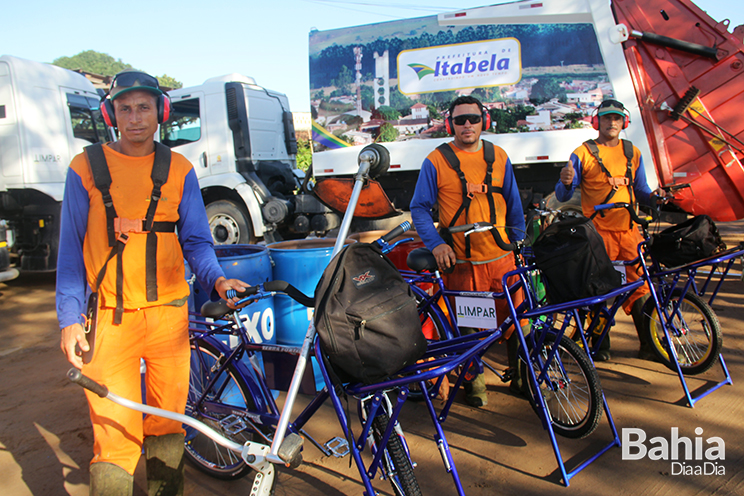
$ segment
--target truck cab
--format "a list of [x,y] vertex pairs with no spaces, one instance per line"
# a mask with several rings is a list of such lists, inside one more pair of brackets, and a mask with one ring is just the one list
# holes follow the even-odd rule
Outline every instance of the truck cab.
[[313,196],[301,192],[304,173],[296,168],[297,143],[288,100],[285,95],[260,86],[251,78],[236,73],[206,80],[202,85],[170,91],[172,105],[171,118],[161,126],[160,141],[188,158],[196,169],[213,237],[217,244],[253,243],[262,238],[270,241],[306,235],[310,222],[308,215],[331,215]]
[[8,232],[6,244],[20,271],[50,271],[56,269],[60,214],[67,168],[72,158],[86,146],[107,139],[107,130],[98,110],[100,97],[92,83],[80,74],[59,67],[5,55],[0,60],[0,219],[5,220]]

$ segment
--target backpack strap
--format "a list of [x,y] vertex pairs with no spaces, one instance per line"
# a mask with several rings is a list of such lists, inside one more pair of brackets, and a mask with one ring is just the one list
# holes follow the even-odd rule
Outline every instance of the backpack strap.
[[[486,194],[488,199],[490,215],[490,222],[494,225],[496,221],[495,212],[495,202],[492,194],[499,194],[503,196],[503,188],[492,185],[493,164],[495,161],[495,150],[494,146],[490,141],[482,140],[483,148],[484,160],[487,166],[486,174],[483,183],[480,184],[468,183],[460,167],[460,162],[456,155],[448,143],[443,143],[437,148],[445,159],[450,167],[456,172],[460,180],[462,187],[462,202],[452,219],[448,227],[453,227],[463,211],[467,212],[475,194]],[[471,254],[470,241],[470,237],[465,237],[465,254],[466,258],[470,258]],[[495,239],[496,233],[491,232]]]
[[123,315],[123,252],[129,237],[129,233],[147,233],[146,248],[146,283],[147,301],[157,301],[157,232],[175,232],[176,222],[154,222],[154,217],[161,194],[161,189],[168,179],[171,157],[170,149],[156,141],[155,157],[151,177],[153,184],[151,199],[145,219],[128,219],[118,217],[110,192],[112,181],[102,144],[98,143],[85,148],[96,188],[101,192],[107,219],[107,230],[109,245],[112,249],[98,275],[95,290],[96,292],[104,277],[108,263],[115,254],[117,259],[116,280],[116,306],[114,314],[114,325],[120,325]]
[[[597,161],[600,168],[608,177],[608,181],[611,186],[611,190],[603,201],[604,204],[608,203],[615,194],[619,187],[626,186],[629,193],[629,203],[634,204],[633,185],[632,161],[634,154],[632,142],[628,140],[621,139],[624,155],[626,159],[626,170],[623,178],[613,177],[602,161],[597,144],[595,140],[588,140],[583,143]],[[605,212],[600,210],[600,216],[605,217]],[[633,222],[631,218],[629,228],[633,228]],[[596,216],[596,211],[591,217]]]

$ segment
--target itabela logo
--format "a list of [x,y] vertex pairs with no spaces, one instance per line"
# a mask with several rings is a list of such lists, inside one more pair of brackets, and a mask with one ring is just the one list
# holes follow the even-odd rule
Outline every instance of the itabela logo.
[[423,64],[408,64],[416,73],[420,81],[424,76],[435,73],[434,69]]

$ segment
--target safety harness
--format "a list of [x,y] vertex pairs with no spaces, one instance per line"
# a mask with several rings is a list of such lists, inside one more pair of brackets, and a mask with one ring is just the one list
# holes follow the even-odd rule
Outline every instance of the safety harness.
[[[624,154],[626,158],[626,171],[624,176],[613,177],[602,161],[599,155],[599,150],[595,140],[588,140],[583,143],[597,161],[600,168],[606,175],[611,186],[611,190],[603,201],[602,204],[607,204],[615,194],[619,188],[623,186],[627,187],[629,194],[629,203],[633,205],[633,187],[632,161],[634,154],[633,144],[628,140],[621,139]],[[605,210],[599,211],[601,217],[605,217]],[[630,229],[634,226],[631,218],[630,223]]]
[[170,148],[156,141],[155,156],[151,174],[153,185],[150,201],[145,219],[130,219],[118,217],[110,192],[112,181],[102,144],[98,143],[85,148],[96,187],[101,193],[106,212],[108,241],[111,250],[98,275],[94,292],[98,290],[105,274],[108,262],[116,255],[117,259],[116,286],[116,307],[114,315],[114,325],[121,324],[123,313],[123,252],[131,233],[146,233],[146,296],[148,302],[157,301],[158,297],[157,276],[157,232],[175,232],[176,222],[155,222],[154,218],[158,203],[161,197],[161,189],[168,179],[171,160]]
[[[492,185],[493,164],[495,160],[495,153],[494,146],[490,141],[483,140],[483,153],[487,168],[484,180],[482,184],[468,183],[460,167],[460,162],[455,153],[448,143],[444,143],[437,148],[445,159],[450,167],[456,172],[460,180],[462,187],[462,202],[458,210],[457,210],[447,228],[453,227],[460,216],[465,211],[467,220],[467,215],[470,205],[475,194],[487,194],[490,214],[490,223],[496,224],[495,202],[492,194],[498,194],[503,196],[503,188]],[[465,257],[469,259],[471,255],[470,238],[465,236]],[[491,233],[496,241],[497,233],[492,230]]]

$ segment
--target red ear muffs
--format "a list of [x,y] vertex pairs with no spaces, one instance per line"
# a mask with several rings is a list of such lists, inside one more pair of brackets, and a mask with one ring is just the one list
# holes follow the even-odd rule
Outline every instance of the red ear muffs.
[[[591,124],[593,129],[595,130],[599,130],[599,119],[597,114],[598,110],[597,109],[591,119]],[[625,129],[629,126],[630,122],[630,117],[626,110],[626,112],[623,121],[622,129],[624,130]]]
[[161,124],[165,122],[169,119],[171,111],[171,103],[170,98],[166,95],[160,95],[157,101],[158,119],[158,123]]
[[[110,127],[116,128],[117,126],[114,107],[112,101],[107,97],[101,100],[100,110],[105,123]],[[161,124],[165,122],[169,119],[171,111],[171,103],[170,98],[166,95],[161,95],[157,97],[157,113],[158,123]]]
[[[491,119],[490,112],[484,107],[482,110],[481,122],[482,124],[482,130],[485,131],[491,128]],[[445,120],[445,129],[448,134],[453,135],[454,133],[454,124],[452,120],[452,116],[450,114]]]
[[100,106],[100,110],[103,118],[106,125],[113,128],[117,127],[113,105],[110,99],[105,96],[101,101]]

